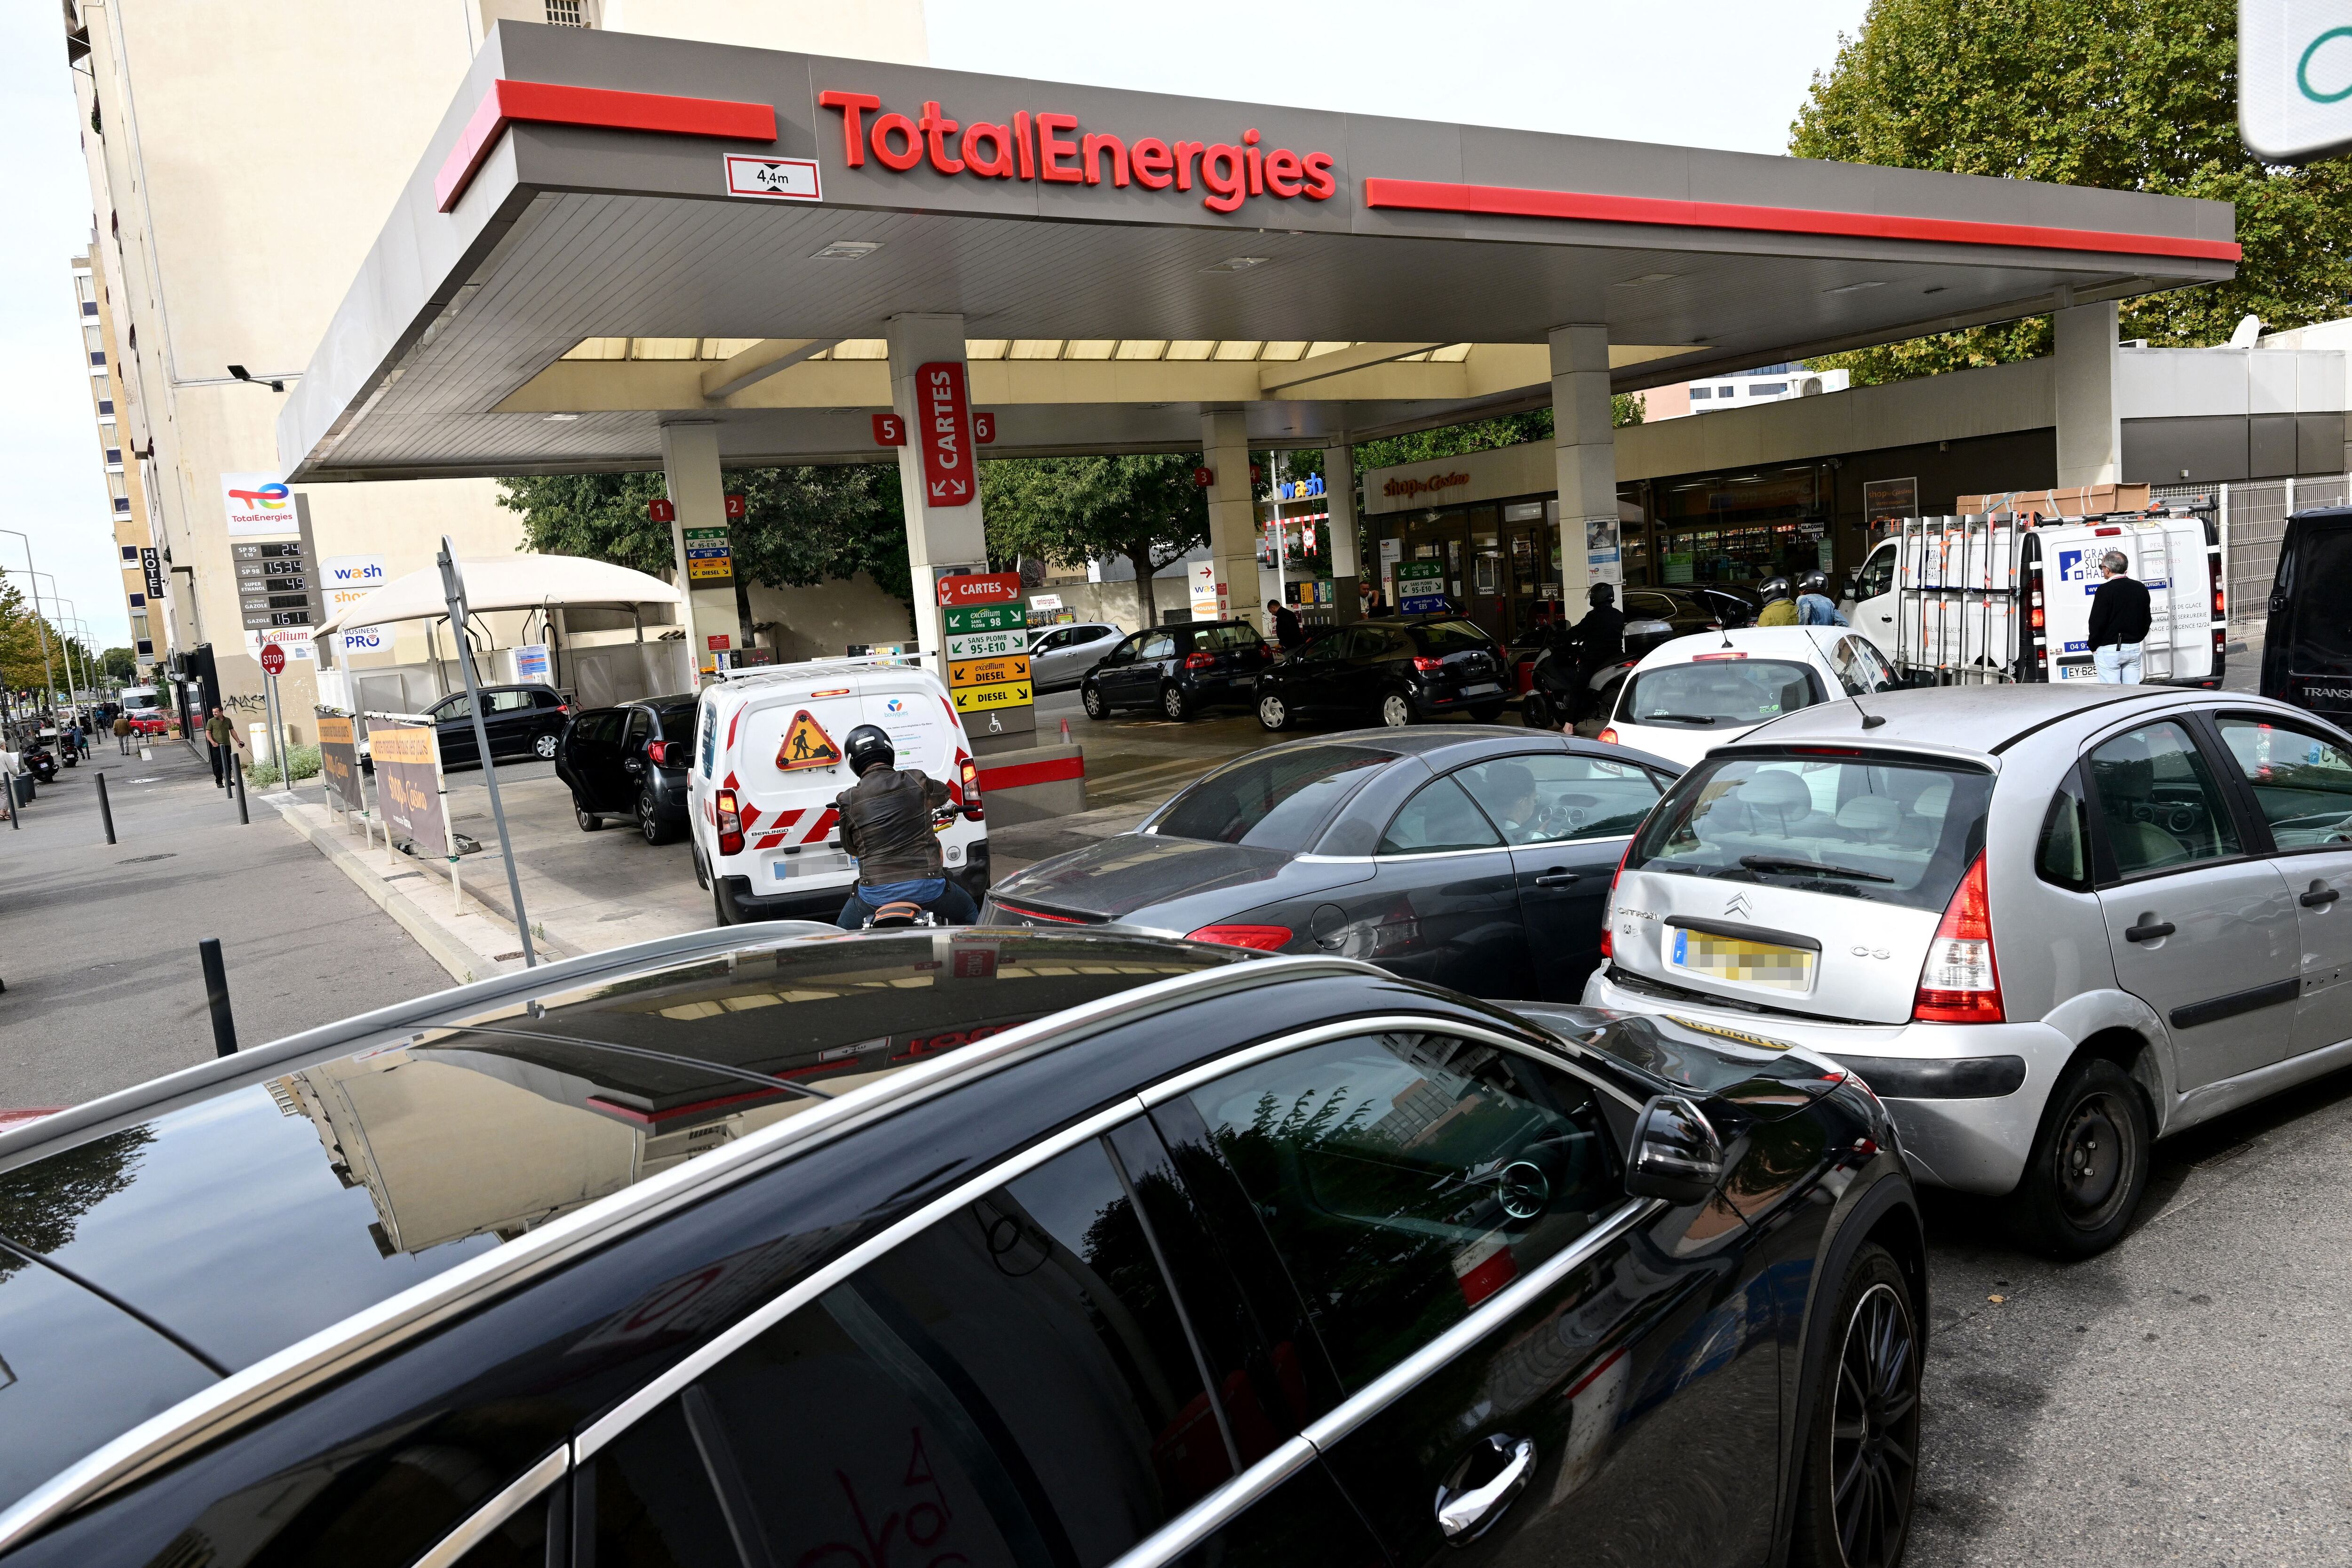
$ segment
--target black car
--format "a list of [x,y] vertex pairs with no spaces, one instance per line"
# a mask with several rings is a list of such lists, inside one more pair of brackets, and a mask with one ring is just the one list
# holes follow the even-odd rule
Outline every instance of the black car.
[[2259,691],[2343,724],[2352,721],[2352,508],[2326,508],[2295,512],[2286,520],[2268,601]]
[[[1619,608],[1627,619],[1623,636],[1625,657],[1616,668],[1621,675],[1654,648],[1675,638],[1714,629],[1734,629],[1752,625],[1760,608],[1751,593],[1718,586],[1670,585],[1660,587],[1629,587],[1621,591]],[[1534,667],[1545,650],[1550,629],[1549,621],[1538,621],[1513,638],[1508,650],[1512,690],[1524,697],[1533,689]],[[1603,699],[1594,705],[1603,712],[1613,704],[1613,680],[1603,684]]]
[[1277,732],[1311,715],[1371,716],[1391,729],[1463,712],[1480,723],[1493,723],[1509,700],[1503,652],[1483,630],[1469,621],[1454,618],[1393,620],[1383,618],[1359,622],[1316,636],[1269,667],[1257,681],[1255,707],[1262,727]]
[[1252,701],[1254,681],[1271,658],[1268,648],[1255,628],[1243,621],[1215,621],[1150,628],[1126,637],[1084,676],[1079,686],[1087,716],[1100,720],[1121,707],[1156,707],[1167,719],[1181,721],[1211,704],[1246,704]]
[[555,773],[572,789],[577,824],[584,833],[601,830],[608,816],[628,816],[648,844],[667,844],[680,836],[688,821],[688,770],[692,758],[698,699],[690,694],[651,699],[618,707],[585,710],[572,715],[555,752]]
[[1487,996],[1575,1001],[1600,959],[1603,906],[1628,838],[1682,768],[1625,747],[1526,730],[1447,728],[1406,733],[1371,730],[1275,745],[1234,761],[1189,785],[1135,829],[1015,872],[991,889],[980,924],[1051,926],[1107,922],[1282,952],[1334,952],[1369,961],[1407,977]]
[[1367,1564],[1760,1563],[1792,1539],[1802,1563],[1894,1562],[1908,1522],[1927,1314],[1916,1197],[1882,1106],[1821,1058],[1641,1018],[1563,1009],[1516,1014],[1335,958],[1280,959],[1132,936],[917,932],[850,937],[774,924],[703,932],[505,975],[217,1060],[0,1136],[1,1550],[13,1568],[848,1568],[854,1564]]
[[[521,758],[553,759],[572,710],[553,687],[535,684],[478,688],[483,702],[484,727],[494,760],[505,761]],[[437,701],[425,711],[436,727],[438,752],[445,768],[480,764],[468,697],[462,691]]]

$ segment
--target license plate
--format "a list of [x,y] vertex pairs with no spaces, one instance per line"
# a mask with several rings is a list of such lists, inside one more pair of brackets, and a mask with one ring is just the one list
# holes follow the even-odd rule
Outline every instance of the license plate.
[[1497,693],[1502,689],[1497,683],[1491,681],[1465,685],[1462,689],[1462,694],[1465,696],[1475,696]]
[[1714,978],[1799,993],[1809,992],[1816,954],[1807,950],[1701,932],[1673,927],[1668,954],[1668,966]]
[[2058,679],[2062,681],[2072,680],[2095,680],[2097,673],[2095,662],[2074,664],[2061,663],[2056,667]]
[[836,854],[803,855],[793,857],[780,857],[771,863],[773,879],[780,881],[801,880],[823,875],[838,874],[848,867],[848,858]]

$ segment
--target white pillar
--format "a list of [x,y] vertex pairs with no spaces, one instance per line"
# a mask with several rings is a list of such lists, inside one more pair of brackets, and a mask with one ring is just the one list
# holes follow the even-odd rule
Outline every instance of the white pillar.
[[1238,409],[1208,411],[1202,414],[1203,464],[1214,473],[1208,495],[1210,542],[1223,617],[1244,620],[1265,631],[1264,612],[1257,598],[1260,582],[1256,555],[1256,527],[1245,412]]
[[2053,314],[2056,434],[2056,485],[2061,489],[2120,482],[2120,417],[2116,388],[2118,370],[2117,305],[2112,300],[2058,310]]
[[1323,449],[1324,479],[1328,517],[1327,522],[1334,591],[1333,619],[1342,625],[1359,618],[1360,566],[1352,447],[1344,445]]
[[671,528],[677,584],[687,590],[686,627],[690,656],[698,671],[708,672],[714,668],[711,638],[723,637],[730,650],[743,646],[733,586],[697,587],[688,574],[687,529],[725,529],[728,525],[716,423],[682,422],[661,426],[661,447],[667,497],[676,508]]
[[1589,581],[1586,533],[1587,521],[1603,521],[1613,530],[1618,518],[1608,337],[1606,326],[1574,324],[1554,328],[1549,337],[1555,426],[1555,463],[1559,494],[1563,610],[1571,616],[1581,616]]
[[911,571],[917,641],[928,661],[943,680],[948,677],[945,637],[936,588],[939,576],[987,570],[987,554],[975,454],[967,451],[965,460],[973,463],[971,499],[961,506],[934,505],[929,501],[923,467],[921,432],[918,427],[917,370],[925,363],[950,363],[966,369],[965,321],[961,314],[900,314],[886,324],[893,404],[908,432],[908,444],[898,449],[898,465]]

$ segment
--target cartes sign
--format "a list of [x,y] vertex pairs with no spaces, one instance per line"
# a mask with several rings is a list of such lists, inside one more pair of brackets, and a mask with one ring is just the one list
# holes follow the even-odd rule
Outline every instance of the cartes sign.
[[343,803],[347,810],[359,811],[365,809],[358,762],[353,721],[347,717],[320,715],[317,720],[322,772],[328,785]]
[[944,608],[1016,604],[1023,595],[1023,585],[1018,573],[1003,573],[940,577],[937,587],[939,604]]
[[405,836],[418,857],[448,858],[451,851],[442,804],[436,731],[428,726],[372,726],[370,744],[381,806],[389,829]]
[[915,419],[923,460],[926,501],[933,507],[958,507],[970,504],[976,495],[975,458],[963,364],[954,362],[932,362],[919,366],[916,378],[917,406]]

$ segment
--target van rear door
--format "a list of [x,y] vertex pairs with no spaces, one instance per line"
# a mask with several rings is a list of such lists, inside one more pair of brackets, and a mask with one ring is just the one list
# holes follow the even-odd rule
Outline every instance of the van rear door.
[[2270,601],[2261,692],[2341,721],[2352,717],[2352,509],[2332,509],[2321,514],[2298,514],[2288,521]]

